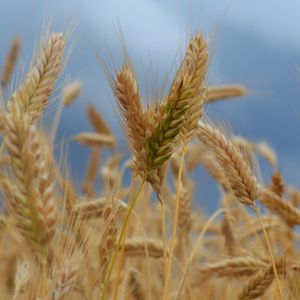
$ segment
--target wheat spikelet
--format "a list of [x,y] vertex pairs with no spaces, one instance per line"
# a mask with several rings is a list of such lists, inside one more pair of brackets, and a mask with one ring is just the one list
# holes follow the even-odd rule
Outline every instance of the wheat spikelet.
[[[85,219],[98,218],[102,216],[110,200],[106,197],[105,197],[93,200],[82,201],[72,206],[71,210],[71,214],[75,217]],[[115,202],[116,209],[118,210],[118,213],[123,214],[127,209],[127,205],[123,202],[119,200]]]
[[251,170],[245,162],[245,160],[237,147],[216,128],[214,128],[206,123],[199,122],[198,138],[208,147],[222,168],[229,182],[231,189],[236,197],[240,202],[249,206],[252,206],[258,195],[258,186],[255,178],[252,174]]
[[[194,129],[195,125],[201,113],[201,109],[197,106],[202,104],[201,93],[202,85],[205,75],[207,58],[206,43],[202,41],[201,36],[197,34],[195,38],[191,40],[186,56],[186,60],[183,62],[183,66],[179,71],[172,84],[168,96],[164,100],[157,108],[158,119],[159,121],[151,135],[147,137],[148,143],[147,162],[147,166],[149,170],[160,167],[166,163],[174,151],[174,146],[177,136],[183,129],[187,138]],[[155,119],[151,123],[157,123]]]
[[106,227],[103,233],[98,249],[99,258],[100,262],[100,274],[102,282],[106,279],[106,273],[109,266],[111,257],[113,254],[115,249],[115,245],[117,238],[117,230],[118,232],[117,223],[117,209],[115,205],[115,200],[111,197],[108,204],[104,209],[103,213],[103,217]]
[[6,142],[8,151],[12,161],[12,169],[14,176],[14,180],[7,189],[10,193],[7,193],[10,207],[16,216],[18,225],[27,240],[33,242],[39,246],[45,246],[51,239],[55,231],[56,216],[55,209],[53,180],[49,176],[48,166],[44,154],[43,146],[38,132],[34,125],[30,125],[29,120],[26,115],[22,115],[17,105],[11,108],[11,113],[7,115],[6,122]]
[[6,58],[5,63],[2,74],[1,79],[1,83],[2,87],[6,87],[8,84],[11,78],[13,71],[15,65],[19,55],[21,47],[21,41],[19,38],[15,38],[12,43]]
[[248,90],[244,87],[239,85],[225,85],[227,86],[223,86],[209,87],[207,88],[206,97],[206,103],[209,104],[219,100],[221,100],[236,97],[244,96],[248,94]]
[[102,134],[113,135],[110,129],[101,115],[96,109],[93,105],[89,104],[87,108],[87,113],[89,120],[95,131]]
[[261,260],[249,256],[237,257],[239,256],[230,258],[217,262],[208,264],[204,267],[200,268],[199,267],[195,273],[194,285],[195,285],[210,277],[235,277],[248,276],[252,275],[256,273],[268,265]]
[[280,197],[282,197],[285,191],[285,185],[282,176],[282,174],[278,171],[274,173],[272,177],[272,182],[270,188],[271,191],[276,194]]
[[289,224],[291,225],[300,224],[300,211],[296,208],[290,203],[281,199],[278,195],[267,189],[262,189],[259,195],[259,199],[262,204],[264,205],[271,211],[280,217]]
[[[251,300],[256,299],[261,296],[264,295],[267,290],[272,283],[274,279],[274,273],[272,265],[264,270],[262,270],[255,275],[255,277],[250,280],[243,289],[239,296],[238,300]],[[282,260],[276,263],[276,268],[279,275],[283,275],[286,271],[286,264],[285,260],[282,259]]]
[[136,167],[139,172],[143,172],[145,168],[145,148],[144,144],[145,136],[145,123],[143,119],[143,113],[142,109],[141,98],[138,88],[136,80],[133,73],[127,65],[123,65],[122,70],[117,72],[117,77],[113,83],[113,90],[118,102],[122,115],[123,120],[125,125],[126,131],[131,149],[133,154]]
[[70,260],[64,263],[60,270],[60,274],[58,275],[58,279],[56,282],[55,287],[51,295],[47,300],[62,300],[69,299],[70,293],[74,287],[76,281],[79,274],[79,266],[78,261],[72,260],[70,258]]
[[52,91],[57,78],[61,69],[61,62],[65,44],[65,40],[62,33],[52,33],[47,42],[40,51],[34,63],[23,82],[21,86],[10,98],[8,104],[9,111],[13,103],[17,103],[21,111],[27,113],[31,122],[36,121],[40,116],[48,102],[48,98]]
[[143,280],[142,275],[139,271],[133,268],[129,270],[129,277],[128,281],[130,291],[130,295],[131,295],[133,300],[142,300],[147,299],[146,293]]
[[262,269],[264,269],[267,265],[261,261],[260,261],[251,257],[244,256],[246,257],[236,257],[224,260],[220,262],[212,263],[209,264],[205,267],[196,270],[193,275],[192,286],[195,287],[201,285],[209,279],[218,278],[238,278],[250,276],[257,273]]
[[194,38],[190,41],[189,45],[184,62],[184,66],[180,71],[180,73],[183,73],[183,84],[182,89],[186,96],[191,98],[190,102],[189,107],[185,115],[184,123],[181,132],[181,136],[185,146],[195,132],[197,128],[197,124],[203,112],[203,107],[205,98],[206,90],[204,85],[204,81],[206,76],[207,71],[208,57],[207,42],[203,40],[203,39],[199,33],[197,33]]
[[224,235],[225,239],[225,245],[227,249],[229,255],[234,256],[238,256],[236,255],[241,254],[238,246],[238,242],[236,234],[234,227],[234,217],[227,210],[224,214],[224,218],[222,226],[222,231]]
[[133,237],[131,238],[127,238],[125,242],[124,243],[124,252],[127,257],[133,257],[144,256],[148,253],[149,257],[154,258],[163,258],[163,245],[161,241],[159,240],[152,239],[148,239],[144,240],[143,238]]
[[188,188],[182,187],[180,190],[180,202],[179,209],[178,226],[180,230],[180,234],[185,236],[186,238],[189,231],[191,226],[191,218],[192,198],[192,190],[191,192],[192,187]]
[[102,146],[106,146],[110,148],[114,148],[116,143],[114,138],[113,136],[104,134],[87,132],[83,132],[74,136],[73,135],[73,140],[74,140],[80,143],[80,144],[92,147]]
[[84,192],[87,196],[92,197],[94,193],[94,188],[93,186],[98,174],[100,162],[101,151],[99,147],[92,147],[89,161],[84,182],[82,184],[82,188]]
[[81,83],[78,81],[76,81],[66,86],[63,92],[63,102],[64,106],[70,106],[79,95],[81,90]]

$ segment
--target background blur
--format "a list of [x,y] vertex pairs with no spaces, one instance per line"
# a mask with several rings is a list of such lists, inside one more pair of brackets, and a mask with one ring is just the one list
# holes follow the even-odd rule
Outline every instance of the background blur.
[[[300,61],[300,0],[290,0],[288,4],[281,0],[254,0],[250,1],[230,0],[193,0],[189,1],[169,0],[66,0],[62,1],[54,0],[1,0],[0,21],[0,62],[1,68],[12,39],[18,35],[22,40],[22,52],[13,86],[20,81],[20,77],[25,72],[41,33],[46,24],[51,21],[53,30],[72,30],[69,61],[58,86],[57,95],[65,83],[78,79],[82,81],[83,87],[81,95],[71,107],[64,110],[58,133],[58,140],[64,138],[69,149],[69,163],[74,180],[78,185],[83,175],[90,150],[70,141],[71,135],[91,129],[84,111],[88,103],[94,103],[118,137],[119,149],[127,150],[126,142],[115,114],[112,95],[103,69],[96,56],[96,52],[103,58],[114,57],[107,62],[110,67],[120,67],[122,62],[122,53],[117,31],[120,24],[130,57],[136,68],[139,83],[143,91],[147,90],[145,80],[150,87],[152,79],[159,91],[166,76],[174,63],[178,65],[180,54],[184,50],[189,30],[202,32],[210,41],[210,61],[208,83],[213,84],[240,83],[246,85],[252,92],[251,96],[230,101],[221,102],[206,108],[211,118],[230,126],[235,133],[256,141],[266,140],[277,152],[281,169],[287,182],[295,186],[300,186],[300,140],[298,136],[300,121],[300,84],[298,68]],[[210,179],[199,171],[194,176],[198,184],[196,198],[199,203],[205,203],[206,210],[211,211],[216,207],[217,192]],[[263,172],[267,180],[271,173],[270,168],[263,164]],[[48,113],[53,112],[56,104],[51,104]]]

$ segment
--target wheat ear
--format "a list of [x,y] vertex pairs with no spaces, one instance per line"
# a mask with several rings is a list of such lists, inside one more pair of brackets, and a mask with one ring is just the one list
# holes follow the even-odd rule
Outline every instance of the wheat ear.
[[152,239],[148,239],[144,240],[143,238],[132,237],[125,240],[124,245],[124,252],[127,257],[135,257],[149,255],[149,257],[154,258],[163,258],[163,245],[161,241],[159,240]]
[[81,83],[79,80],[68,85],[64,88],[63,95],[63,102],[64,106],[70,106],[75,100],[79,96],[81,89]]
[[145,124],[143,118],[142,106],[141,102],[141,98],[136,80],[133,72],[127,65],[123,65],[122,70],[117,72],[117,76],[112,85],[114,93],[117,99],[119,107],[121,112],[129,142],[133,155],[135,158],[135,163],[138,170],[145,170],[145,157],[144,159],[145,151],[144,141],[145,133]]
[[30,125],[28,118],[21,113],[18,106],[14,105],[11,110],[6,119],[6,129],[5,136],[8,151],[12,161],[12,169],[14,176],[10,189],[9,205],[16,216],[17,223],[22,233],[29,241],[34,243],[39,246],[44,247],[49,243],[55,231],[56,216],[55,207],[53,179],[49,175],[47,161],[44,155],[43,145],[38,132],[34,125]]
[[239,85],[229,85],[225,86],[207,87],[206,99],[206,103],[210,104],[211,103],[216,102],[216,101],[230,98],[244,96],[248,94],[248,90],[244,87]]
[[180,71],[183,75],[183,84],[182,88],[184,92],[190,99],[189,107],[185,114],[183,126],[181,131],[181,135],[184,145],[186,145],[195,132],[197,128],[197,124],[203,112],[203,108],[205,99],[206,89],[204,83],[207,72],[208,58],[208,47],[207,43],[198,32],[190,42],[186,54],[184,62],[183,67]]
[[211,277],[234,277],[249,276],[255,274],[259,271],[267,266],[267,264],[259,259],[248,256],[244,256],[240,257],[235,257],[222,260],[223,261],[208,264],[204,267],[198,269],[195,274],[196,280],[195,278],[195,283],[200,281],[200,282]]
[[285,201],[276,194],[268,189],[263,188],[265,189],[262,189],[259,195],[259,201],[264,205],[271,211],[280,217],[290,225],[295,225],[300,224],[300,211],[289,202]]
[[[254,278],[251,279],[245,286],[240,294],[238,299],[241,300],[251,300],[256,299],[259,297],[263,296],[269,287],[272,283],[275,277],[274,276],[274,272],[272,264],[271,266],[257,273]],[[280,260],[280,261],[276,263],[276,268],[280,276],[286,272],[286,264],[284,260]]]
[[208,147],[226,175],[229,184],[235,196],[240,202],[249,206],[253,206],[259,191],[257,182],[251,171],[250,167],[246,163],[244,158],[237,146],[228,139],[222,132],[206,123],[202,122],[199,122],[198,138]]
[[27,113],[31,122],[37,121],[48,103],[48,99],[51,93],[62,66],[62,59],[65,43],[64,35],[61,33],[53,33],[49,38],[47,42],[41,49],[31,68],[21,86],[10,98],[8,104],[9,111],[13,103],[17,103],[21,111]]
[[6,87],[8,84],[11,78],[15,64],[16,64],[20,52],[21,46],[21,41],[19,38],[15,38],[12,43],[6,58],[2,74],[1,79],[1,83],[2,87]]

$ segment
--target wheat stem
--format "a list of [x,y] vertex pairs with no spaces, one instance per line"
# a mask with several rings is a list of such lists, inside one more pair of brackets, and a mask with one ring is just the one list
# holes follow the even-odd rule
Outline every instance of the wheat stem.
[[[125,246],[125,241],[127,234],[127,230],[125,230],[123,241],[121,243],[121,247],[120,256],[118,264],[116,273],[115,286],[114,294],[113,299],[116,300],[118,299],[118,294],[120,285],[121,271],[124,262]],[[129,199],[131,199],[132,198],[133,190],[129,195]]]
[[166,282],[167,263],[167,245],[166,228],[166,212],[165,203],[164,201],[160,201],[161,207],[161,218],[162,234],[163,250],[164,268],[164,282]]
[[117,257],[118,251],[122,243],[131,214],[134,208],[138,198],[146,181],[144,177],[139,187],[128,210],[127,214],[123,223],[119,237],[117,241],[117,244],[111,259],[109,268],[107,274],[106,274],[104,283],[102,287],[101,288],[99,300],[104,300],[106,291],[112,274],[115,262]]
[[176,235],[179,212],[180,200],[179,193],[180,195],[181,182],[181,178],[186,150],[186,149],[185,145],[182,150],[180,165],[178,175],[177,182],[176,195],[176,199],[173,224],[171,239],[170,245],[170,249],[167,266],[165,278],[163,297],[164,300],[168,300],[169,281],[170,277],[171,269],[172,265],[172,261],[174,253]]
[[275,261],[274,254],[271,245],[270,240],[268,236],[267,232],[264,226],[260,215],[259,208],[254,201],[254,209],[258,219],[263,231],[267,245],[270,256],[275,278],[276,280],[277,286],[277,290],[279,295],[279,299],[282,299],[282,289],[280,283],[278,274]]

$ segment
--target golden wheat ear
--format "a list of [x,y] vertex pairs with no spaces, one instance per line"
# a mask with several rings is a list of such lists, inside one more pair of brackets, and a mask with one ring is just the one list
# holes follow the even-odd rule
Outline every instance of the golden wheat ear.
[[250,206],[254,206],[254,203],[259,194],[259,187],[256,179],[253,175],[251,169],[245,160],[239,148],[217,128],[212,126],[202,121],[198,123],[198,137],[209,149],[221,168],[222,172],[226,175],[229,185],[235,196],[243,204]]
[[35,58],[32,66],[19,89],[10,97],[8,104],[8,109],[10,110],[13,103],[17,103],[21,112],[28,114],[31,123],[37,121],[48,103],[48,99],[53,89],[58,76],[62,67],[62,58],[65,45],[65,39],[63,33],[52,33],[46,43],[41,48],[36,59]]
[[124,63],[122,70],[118,71],[115,78],[112,83],[112,87],[121,113],[121,117],[124,124],[125,129],[128,139],[131,150],[135,159],[135,166],[140,174],[145,168],[145,147],[144,143],[145,137],[145,123],[143,117],[141,98],[136,79],[132,70]]
[[64,88],[63,93],[63,102],[64,106],[70,106],[76,99],[80,95],[81,89],[81,83],[80,81],[76,81],[72,83],[71,83]]
[[198,119],[202,113],[202,105],[204,100],[203,96],[204,90],[203,82],[205,77],[207,64],[207,43],[203,41],[202,37],[197,33],[195,38],[191,40],[186,55],[185,59],[172,84],[168,95],[158,106],[156,114],[161,118],[156,118],[152,134],[148,137],[147,166],[149,170],[159,167],[169,160],[174,151],[174,146],[177,140],[178,135],[182,130],[182,136],[187,140],[197,126]]
[[18,58],[21,48],[21,41],[19,38],[15,38],[12,42],[11,46],[7,55],[2,73],[1,80],[1,84],[3,88],[7,87],[7,86],[9,83],[13,73],[14,68]]
[[206,98],[205,100],[206,104],[210,104],[220,100],[230,99],[233,98],[240,97],[248,95],[248,90],[244,86],[238,85],[226,85],[222,86],[218,86],[208,87],[207,89]]
[[197,124],[199,120],[203,113],[203,108],[206,95],[206,88],[204,84],[207,72],[208,60],[208,44],[198,32],[189,44],[184,62],[182,73],[183,73],[183,86],[182,88],[188,98],[190,98],[189,102],[189,106],[185,115],[185,118],[181,132],[181,136],[184,145],[186,145],[195,132],[197,128]]
[[19,106],[15,104],[11,106],[11,112],[6,116],[5,137],[6,145],[11,161],[11,170],[14,178],[6,184],[5,189],[6,198],[11,211],[16,218],[17,224],[21,232],[28,242],[35,245],[40,249],[45,249],[50,242],[54,234],[57,220],[56,214],[53,178],[50,177],[48,162],[39,133],[35,126],[30,124],[28,116],[21,113]]

